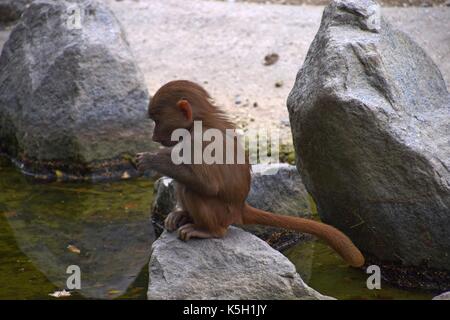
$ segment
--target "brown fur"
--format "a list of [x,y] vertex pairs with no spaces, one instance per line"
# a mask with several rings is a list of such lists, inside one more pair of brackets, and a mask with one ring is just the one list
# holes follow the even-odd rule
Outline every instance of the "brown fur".
[[[188,164],[174,165],[170,159],[170,154],[167,150],[156,154],[138,154],[138,167],[142,170],[153,169],[171,177],[177,181],[177,198],[183,210],[171,213],[166,221],[166,227],[170,230],[178,229],[180,239],[187,240],[192,237],[206,238],[211,237],[221,237],[225,235],[229,225],[236,223],[241,224],[258,224],[275,226],[308,233],[315,235],[324,240],[344,258],[350,265],[358,267],[364,265],[364,258],[348,237],[334,227],[318,222],[306,219],[278,215],[260,210],[250,206],[245,202],[250,189],[251,179],[251,167],[248,163],[242,164]],[[155,122],[155,127],[153,139],[168,147],[172,146],[177,143],[170,141],[172,131],[178,128],[184,128],[192,131],[193,121],[200,119],[203,123],[203,129],[214,128],[223,132],[227,129],[235,129],[234,125],[218,107],[214,106],[208,93],[201,87],[194,83],[182,80],[169,82],[158,90],[149,106],[149,115]],[[179,101],[187,101],[192,110],[192,118],[178,105]]]

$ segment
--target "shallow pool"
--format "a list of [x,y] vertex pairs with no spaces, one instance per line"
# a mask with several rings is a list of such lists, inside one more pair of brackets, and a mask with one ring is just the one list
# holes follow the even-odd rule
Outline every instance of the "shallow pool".
[[[7,160],[0,157],[0,299],[53,299],[49,294],[64,289],[71,273],[67,273],[67,268],[74,265],[80,267],[81,289],[72,291],[71,298],[104,299],[126,298],[131,299],[145,299],[148,280],[147,268],[151,245],[155,237],[150,218],[150,210],[153,194],[153,182],[145,179],[98,184],[80,183],[37,183],[27,179]],[[290,248],[285,253],[294,263],[306,282],[322,293],[343,299],[430,299],[429,294],[399,290],[382,283],[382,290],[370,291],[365,286],[367,275],[360,271],[348,267],[326,246],[319,242],[310,242]]]
[[10,298],[16,299],[50,298],[49,293],[65,288],[67,279],[71,274],[66,273],[68,267],[72,265],[79,266],[81,275],[81,289],[73,296],[77,298],[116,298],[124,295],[130,298],[145,298],[147,278],[146,268],[154,235],[150,219],[150,207],[153,195],[153,182],[144,179],[111,183],[91,184],[36,183],[25,179],[6,159],[0,159],[0,299]]
[[387,300],[400,299],[404,300],[415,299],[423,299],[430,300],[434,295],[425,292],[404,290],[393,287],[382,281],[381,282],[381,289],[377,289],[369,290],[366,283],[367,279],[371,274],[367,274],[359,269],[356,269],[349,266],[332,250],[327,245],[321,241],[313,241],[299,244],[283,252],[296,266],[297,270],[305,282],[315,289],[323,294],[331,296],[340,299],[378,299]]

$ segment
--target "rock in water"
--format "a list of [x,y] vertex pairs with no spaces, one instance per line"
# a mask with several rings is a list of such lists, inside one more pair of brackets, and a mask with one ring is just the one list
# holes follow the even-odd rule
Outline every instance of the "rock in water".
[[[277,164],[265,165],[259,164],[252,167],[252,180],[251,189],[247,201],[251,205],[260,209],[280,214],[302,217],[310,217],[313,210],[310,198],[302,182],[300,175],[295,167],[287,164]],[[155,194],[152,212],[152,217],[161,232],[164,218],[176,207],[175,188],[175,183],[171,178],[163,177],[156,182],[155,187]],[[254,225],[241,226],[246,230],[266,241],[276,249],[282,250],[297,243],[298,241],[310,237],[307,235],[303,235],[280,228]]]
[[222,239],[192,239],[187,242],[180,241],[174,233],[164,232],[158,240],[152,245],[152,254],[149,265],[149,280],[148,299],[285,299],[332,299],[319,293],[306,285],[295,270],[295,266],[283,255],[258,238],[238,228],[231,227],[226,237]]
[[128,177],[136,173],[130,164],[129,156],[151,148],[152,123],[146,116],[146,110],[149,99],[142,75],[135,63],[122,29],[112,12],[103,4],[93,1],[58,1],[44,0],[32,3],[23,14],[20,22],[16,25],[3,49],[0,59],[0,147],[2,151],[24,164],[24,171],[33,175],[42,174],[47,177]]
[[450,247],[450,98],[440,71],[423,50],[405,34],[393,29],[379,15],[379,8],[374,1],[333,1],[324,11],[320,28],[310,48],[287,102],[297,156],[297,166],[308,190],[316,201],[322,220],[344,230],[371,261],[383,265],[382,275],[400,285],[449,288]]

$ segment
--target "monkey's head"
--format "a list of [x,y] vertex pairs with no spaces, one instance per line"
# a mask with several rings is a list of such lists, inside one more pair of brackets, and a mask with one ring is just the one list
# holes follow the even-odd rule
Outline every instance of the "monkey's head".
[[152,140],[168,147],[175,145],[179,141],[171,141],[172,132],[177,129],[183,128],[189,130],[193,127],[194,120],[202,120],[204,116],[212,106],[209,101],[211,96],[200,86],[192,82],[184,80],[178,80],[169,82],[160,88],[155,94],[151,100],[148,111],[148,115],[155,123]]

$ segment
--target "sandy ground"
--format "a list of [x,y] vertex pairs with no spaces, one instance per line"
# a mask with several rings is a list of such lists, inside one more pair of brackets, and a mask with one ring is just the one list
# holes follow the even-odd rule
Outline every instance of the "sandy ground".
[[[257,123],[264,127],[281,127],[285,137],[289,143],[288,115],[285,102],[294,82],[295,77],[304,60],[309,46],[319,26],[323,6],[291,6],[271,4],[242,3],[196,0],[102,0],[110,5],[125,29],[130,45],[143,72],[151,94],[166,82],[175,79],[189,79],[204,85],[215,99],[217,104],[223,106],[242,125]],[[427,51],[441,69],[447,84],[450,84],[450,7],[418,7],[396,8],[383,8],[383,14],[393,25],[407,33]],[[279,61],[272,66],[264,66],[264,56],[273,52],[279,54]],[[6,30],[0,33],[0,47],[7,36]]]
[[[378,4],[389,6],[398,6],[402,7],[411,6],[421,6],[425,7],[429,6],[444,5],[450,4],[449,0],[377,0]],[[216,1],[235,2],[250,2],[266,4],[274,4],[297,5],[305,4],[312,5],[327,5],[331,0],[218,0]]]

